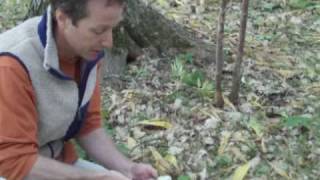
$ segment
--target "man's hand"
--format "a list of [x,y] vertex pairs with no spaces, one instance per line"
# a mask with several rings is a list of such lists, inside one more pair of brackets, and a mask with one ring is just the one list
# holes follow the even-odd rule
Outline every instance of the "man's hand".
[[148,164],[138,163],[133,163],[133,164],[130,169],[130,171],[128,175],[128,177],[132,178],[134,180],[154,180],[158,177],[157,172],[152,166]]
[[100,128],[78,139],[78,141],[82,148],[87,152],[89,156],[93,159],[99,164],[110,169],[116,170],[122,173],[127,176],[131,180],[151,180],[157,178],[157,173],[155,169],[151,166],[146,164],[140,163],[134,163],[124,156],[119,152],[109,136],[105,132],[104,128]]
[[[130,180],[130,179],[120,173],[116,171],[109,170],[106,172],[99,172],[94,174],[94,177],[90,176],[90,179],[99,180]],[[83,178],[83,180],[88,180],[88,178]]]

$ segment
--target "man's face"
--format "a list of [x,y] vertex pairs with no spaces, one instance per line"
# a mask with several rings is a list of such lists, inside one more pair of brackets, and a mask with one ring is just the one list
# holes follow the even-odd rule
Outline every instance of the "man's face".
[[109,6],[105,6],[105,0],[89,0],[87,6],[88,16],[84,18],[79,20],[76,25],[72,25],[72,20],[68,17],[66,18],[62,28],[62,32],[66,42],[67,43],[72,54],[76,55],[88,60],[96,59],[98,53],[102,51],[105,48],[111,48],[113,44],[113,40],[112,29],[122,20],[123,8],[121,5],[116,4]]

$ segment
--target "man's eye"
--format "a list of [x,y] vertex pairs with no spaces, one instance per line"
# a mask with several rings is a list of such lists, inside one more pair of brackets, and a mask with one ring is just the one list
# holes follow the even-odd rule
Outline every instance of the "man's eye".
[[93,29],[92,32],[97,35],[100,35],[104,33],[106,31],[102,30],[97,30]]

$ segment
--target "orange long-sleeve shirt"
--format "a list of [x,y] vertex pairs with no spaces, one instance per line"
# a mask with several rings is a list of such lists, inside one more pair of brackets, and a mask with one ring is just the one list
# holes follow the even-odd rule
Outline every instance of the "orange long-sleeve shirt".
[[[28,174],[36,160],[38,155],[37,130],[38,129],[37,122],[36,96],[30,79],[26,71],[18,61],[8,56],[0,56],[0,177],[2,176],[10,180],[21,180]],[[83,136],[101,127],[100,97],[99,82],[97,81],[96,87],[88,109],[87,118],[78,136]],[[72,63],[65,60],[60,60],[60,67],[64,73],[79,82],[80,72],[79,63]],[[66,142],[62,153],[59,158],[60,161],[67,163],[72,163],[78,158],[74,147],[71,142]]]

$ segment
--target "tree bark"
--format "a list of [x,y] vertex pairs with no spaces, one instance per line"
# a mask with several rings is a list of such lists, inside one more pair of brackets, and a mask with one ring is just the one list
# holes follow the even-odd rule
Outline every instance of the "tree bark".
[[225,17],[226,7],[228,3],[229,0],[222,0],[221,2],[219,18],[219,22],[217,34],[217,39],[216,58],[216,90],[215,97],[216,103],[215,103],[217,107],[221,108],[224,106],[224,102],[222,88],[222,81],[223,77],[222,75],[224,59],[223,51],[224,37],[224,31]]
[[141,47],[147,47],[152,46],[160,50],[166,50],[173,47],[178,48],[188,48],[193,47],[198,40],[194,38],[196,34],[194,34],[173,21],[169,20],[155,10],[150,6],[139,0],[130,1],[128,3],[128,8],[126,12],[125,23],[125,28],[128,32],[130,36]]
[[232,103],[237,104],[239,104],[239,98],[240,84],[242,76],[241,68],[244,51],[245,39],[247,22],[248,10],[248,1],[250,0],[242,0],[242,4],[241,11],[242,11],[241,16],[241,20],[239,38],[240,42],[239,43],[238,49],[237,58],[234,71],[233,73],[232,90],[229,96],[230,99]]

